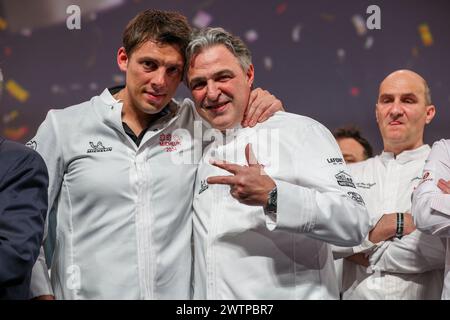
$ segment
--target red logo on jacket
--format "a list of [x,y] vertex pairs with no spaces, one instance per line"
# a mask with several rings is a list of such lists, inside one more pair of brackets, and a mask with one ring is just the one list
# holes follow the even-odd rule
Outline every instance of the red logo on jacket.
[[177,150],[177,147],[181,145],[181,140],[182,140],[180,136],[171,134],[172,133],[167,133],[169,134],[162,134],[160,135],[159,144],[160,146],[164,147],[165,151],[168,152],[172,152]]

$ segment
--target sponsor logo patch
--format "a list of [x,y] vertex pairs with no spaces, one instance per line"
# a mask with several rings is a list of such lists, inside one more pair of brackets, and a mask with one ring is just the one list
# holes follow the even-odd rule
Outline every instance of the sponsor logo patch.
[[335,175],[336,180],[339,185],[342,186],[356,188],[355,184],[353,182],[351,175],[350,175],[344,171],[340,171],[339,173]]
[[177,149],[181,144],[182,139],[180,136],[171,134],[167,134],[161,134],[160,137],[159,141],[159,145],[164,148],[166,152],[170,152],[177,151]]
[[365,203],[362,197],[358,193],[354,192],[350,192],[346,193],[348,194],[350,198],[359,204],[364,206],[365,204]]
[[205,191],[209,188],[209,186],[206,180],[202,180],[201,182],[201,186],[199,192],[199,194],[203,193]]
[[367,189],[371,189],[372,187],[376,185],[376,183],[356,183],[356,186],[359,188]]
[[112,147],[104,147],[102,142],[100,141],[96,143],[98,144],[94,144],[93,142],[89,142],[89,146],[90,145],[92,149],[88,149],[87,152],[88,153],[108,152],[112,151]]
[[37,142],[33,140],[29,141],[27,144],[26,142],[26,146],[34,150],[38,149],[37,148]]
[[341,158],[328,158],[327,161],[327,163],[334,165],[340,165],[344,163],[344,160]]

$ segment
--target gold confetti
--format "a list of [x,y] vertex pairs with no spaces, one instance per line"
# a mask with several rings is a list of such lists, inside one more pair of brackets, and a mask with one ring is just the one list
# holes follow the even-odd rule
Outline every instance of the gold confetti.
[[25,102],[28,98],[29,97],[29,93],[26,90],[13,80],[8,80],[5,87],[6,87],[6,90],[14,97],[21,102]]
[[335,16],[331,14],[326,13],[322,13],[320,16],[322,19],[328,22],[334,22],[335,20]]
[[7,27],[7,21],[3,18],[0,17],[0,30],[5,30]]
[[432,45],[433,43],[433,38],[428,25],[426,23],[422,23],[424,24],[419,25],[418,29],[423,43],[423,45],[427,47]]

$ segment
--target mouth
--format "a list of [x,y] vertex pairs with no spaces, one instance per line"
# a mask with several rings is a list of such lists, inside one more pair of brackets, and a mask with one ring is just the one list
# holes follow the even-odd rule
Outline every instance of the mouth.
[[224,102],[219,103],[212,105],[208,105],[204,106],[205,109],[209,111],[215,112],[216,113],[220,113],[224,111],[228,108],[230,101],[226,101]]
[[390,127],[391,126],[396,126],[404,124],[403,123],[399,121],[395,120],[397,121],[393,121],[389,122]]
[[162,100],[168,95],[164,94],[157,93],[145,91],[144,93],[144,97],[145,95],[147,101],[151,103],[158,103],[162,102]]

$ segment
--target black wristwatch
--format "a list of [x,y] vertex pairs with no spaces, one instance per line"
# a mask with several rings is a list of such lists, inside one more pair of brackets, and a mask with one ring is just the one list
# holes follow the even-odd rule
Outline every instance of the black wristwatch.
[[266,213],[271,214],[275,214],[277,211],[277,187],[275,186],[268,194],[268,198],[266,207],[265,209]]

